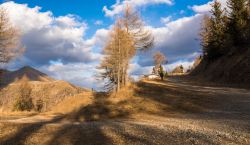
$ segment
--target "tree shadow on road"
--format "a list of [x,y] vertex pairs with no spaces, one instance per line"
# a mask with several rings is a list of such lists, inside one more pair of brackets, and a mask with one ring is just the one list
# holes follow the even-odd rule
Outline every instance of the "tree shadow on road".
[[[98,125],[98,121],[102,121],[112,119],[117,119],[122,117],[126,117],[129,113],[125,111],[120,109],[116,109],[108,100],[108,95],[104,93],[95,93],[93,103],[82,107],[70,113],[58,116],[50,121],[46,121],[35,123],[16,124],[19,128],[16,133],[13,134],[0,140],[0,145],[14,145],[12,144],[19,145],[26,144],[26,141],[30,139],[28,138],[39,131],[39,130],[48,125],[59,124],[53,132],[53,134],[50,134],[50,139],[45,143],[49,145],[60,144],[67,144],[64,142],[69,142],[76,145],[83,143],[84,144],[108,144],[111,142],[107,136],[103,133],[101,129],[103,125]],[[44,135],[48,137],[48,134]],[[95,124],[94,126],[91,124]]]
[[105,93],[94,93],[94,98],[93,103],[86,106],[84,106],[75,111],[71,112],[70,114],[66,115],[66,118],[70,120],[75,122],[92,121],[97,121],[111,119],[119,118],[128,116],[129,114],[130,113],[125,110],[120,109],[114,104],[113,104],[108,100],[109,94]]
[[[18,125],[18,129],[20,126],[20,128],[17,132],[2,140],[0,140],[0,144],[3,145],[21,145],[25,144],[25,140],[34,133],[40,129],[45,125],[47,124],[59,122],[61,119],[62,121],[63,116],[58,116],[51,120],[43,122],[33,123],[25,123],[21,125],[19,123]],[[17,124],[5,124],[10,126],[14,125],[17,125]]]
[[242,120],[247,121],[250,117],[250,94],[245,93],[245,95],[240,95],[236,96],[232,94],[229,90],[223,91],[218,91],[211,88],[201,87],[199,88],[198,86],[194,87],[189,84],[178,84],[172,83],[165,81],[156,81],[152,82],[137,82],[137,88],[135,88],[135,95],[139,97],[146,98],[156,101],[160,103],[165,107],[162,112],[161,115],[169,111],[178,113],[186,115],[187,114],[192,114],[192,116],[202,119],[207,119],[208,116],[212,119],[221,119],[238,120]]

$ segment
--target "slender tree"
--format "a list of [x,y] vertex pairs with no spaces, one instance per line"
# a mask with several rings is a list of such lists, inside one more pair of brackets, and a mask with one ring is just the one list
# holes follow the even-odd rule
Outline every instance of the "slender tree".
[[[20,47],[19,42],[19,34],[16,28],[13,27],[9,21],[6,10],[2,8],[0,8],[0,66],[7,63],[17,55],[22,53],[24,49]],[[0,70],[0,86],[2,82],[3,71]]]
[[106,86],[107,90],[111,90],[115,88],[118,92],[123,85],[124,71],[127,71],[125,65],[123,64],[128,64],[128,61],[133,57],[135,53],[135,49],[131,46],[133,46],[133,40],[131,36],[123,29],[122,29],[120,21],[118,20],[112,30],[110,34],[110,40],[104,49],[104,52],[105,56],[99,68],[105,71],[100,75],[104,78],[109,80]]
[[20,36],[16,28],[12,26],[7,15],[7,11],[2,8],[0,8],[0,63],[3,64],[7,63],[13,58],[22,52],[23,52],[23,49],[20,49],[19,36]]
[[247,25],[247,33],[246,31],[247,35],[247,41],[248,43],[246,44],[250,45],[250,0],[248,0],[247,7],[248,12]]
[[207,56],[208,55],[209,47],[209,42],[212,34],[211,29],[211,20],[209,16],[207,15],[205,15],[202,22],[201,30],[200,34],[201,40],[201,44],[204,56]]
[[160,65],[162,65],[167,62],[167,60],[166,56],[162,53],[158,51],[158,52],[155,53],[153,57],[155,65],[155,68],[159,68]]
[[106,86],[108,90],[116,89],[117,91],[125,85],[128,80],[128,73],[127,73],[129,66],[129,62],[135,55],[137,50],[146,50],[153,46],[153,38],[150,31],[144,26],[142,21],[137,13],[133,12],[131,8],[127,6],[124,13],[123,17],[117,19],[115,25],[112,30],[110,34],[110,39],[106,45],[104,51],[105,56],[101,63],[99,69],[103,70],[101,74],[102,78],[109,80]]
[[[145,27],[143,20],[140,18],[139,14],[132,9],[130,5],[127,5],[125,8],[123,16],[121,20],[121,21],[123,25],[123,29],[131,36],[133,40],[133,45],[130,47],[134,47],[131,49],[135,49],[135,51],[145,51],[151,48],[153,48],[152,47],[154,43],[154,38],[152,35],[151,31]],[[123,84],[126,85],[128,74],[127,76],[127,72],[129,64],[128,63],[123,66],[125,68],[123,74],[124,72],[123,79]],[[125,55],[129,55],[129,51],[126,52]]]
[[226,18],[225,11],[221,8],[221,4],[216,0],[212,5],[213,9],[211,11],[212,15],[211,20],[211,30],[212,34],[210,38],[209,44],[211,49],[211,51],[209,51],[211,57],[217,57],[223,55],[227,51],[225,46],[226,44],[227,39],[225,39],[226,37],[225,33],[226,31]]

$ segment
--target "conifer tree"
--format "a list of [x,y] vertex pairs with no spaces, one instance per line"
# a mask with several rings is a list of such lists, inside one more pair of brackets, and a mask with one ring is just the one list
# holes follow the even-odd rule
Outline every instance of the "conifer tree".
[[211,51],[210,53],[211,57],[217,57],[222,55],[226,52],[225,47],[226,41],[225,37],[226,25],[225,11],[223,9],[222,11],[221,4],[217,1],[215,1],[212,5],[213,9],[211,11],[212,15],[211,20],[211,27],[212,35],[210,39],[210,43]]
[[226,50],[227,39],[226,30],[226,17],[225,12],[226,11],[222,10],[221,5],[218,1],[216,1],[212,4],[212,8],[211,12],[212,16],[211,17],[205,16],[204,18],[201,35],[201,43],[203,48],[204,56],[210,60],[217,58],[227,52],[229,50]]
[[249,25],[249,12],[248,14],[249,5],[247,0],[229,0],[228,3],[228,7],[230,10],[230,12],[228,16],[229,21],[228,24],[228,32],[230,35],[232,39],[235,46],[243,46],[247,44],[249,39],[249,33],[248,31],[250,26]]
[[211,20],[209,16],[207,15],[206,14],[203,18],[201,29],[200,35],[201,39],[201,44],[203,52],[204,57],[205,56],[208,56],[209,46],[210,39],[212,35],[211,28]]

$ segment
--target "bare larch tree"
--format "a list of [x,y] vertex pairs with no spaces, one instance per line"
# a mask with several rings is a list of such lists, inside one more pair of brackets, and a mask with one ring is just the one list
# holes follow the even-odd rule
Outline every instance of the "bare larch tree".
[[0,9],[0,62],[1,64],[5,64],[7,63],[16,56],[22,52],[23,52],[23,47],[21,50],[20,45],[19,36],[20,36],[18,31],[10,22],[5,9],[1,8]]

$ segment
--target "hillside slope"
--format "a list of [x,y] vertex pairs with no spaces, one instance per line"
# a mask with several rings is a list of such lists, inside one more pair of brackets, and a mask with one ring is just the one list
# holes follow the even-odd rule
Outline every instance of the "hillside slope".
[[37,100],[42,100],[44,105],[43,110],[43,111],[47,111],[52,109],[51,108],[59,103],[65,99],[65,98],[70,97],[76,95],[80,93],[87,92],[88,90],[73,85],[67,82],[58,80],[55,80],[51,78],[45,74],[37,70],[30,67],[24,67],[19,70],[11,72],[5,71],[3,79],[4,84],[2,86],[0,92],[0,111],[11,111],[13,108],[13,106],[17,97],[20,93],[20,87],[22,83],[27,81],[32,89],[31,95],[33,102],[34,106],[35,105]]
[[246,50],[236,51],[233,53],[228,54],[212,62],[203,59],[200,64],[196,67],[190,75],[195,77],[197,78],[204,79],[210,81],[222,83],[236,84],[241,85],[250,86],[250,49],[244,49]]

